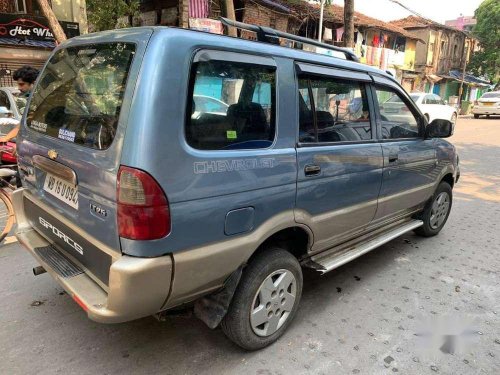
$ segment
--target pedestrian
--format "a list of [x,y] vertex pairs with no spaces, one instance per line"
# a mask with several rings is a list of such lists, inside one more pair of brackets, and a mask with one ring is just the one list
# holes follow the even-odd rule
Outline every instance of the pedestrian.
[[[18,87],[21,92],[20,97],[29,98],[30,95],[39,72],[38,70],[32,67],[28,66],[24,66],[19,69],[15,71],[13,75],[13,79],[17,82]],[[19,124],[8,133],[0,138],[0,143],[5,143],[11,140],[16,137],[19,131]]]

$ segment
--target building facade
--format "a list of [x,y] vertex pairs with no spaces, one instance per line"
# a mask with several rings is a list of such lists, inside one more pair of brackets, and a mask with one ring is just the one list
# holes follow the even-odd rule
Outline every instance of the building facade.
[[[56,44],[48,23],[47,19],[43,16],[36,0],[0,0],[0,86],[14,86],[12,75],[15,70],[24,65],[30,65],[36,68],[41,68]],[[85,0],[52,0],[51,4],[58,19],[66,35],[72,37],[87,32],[87,24],[85,4]]]
[[[411,16],[390,23],[403,28],[419,38],[416,46],[415,69],[417,74],[415,90],[437,94],[452,104],[457,104],[461,99],[475,101],[489,83],[474,76],[463,74],[471,54],[477,47],[477,41],[466,32],[453,27],[440,24],[418,17]],[[462,86],[462,93],[459,91]]]

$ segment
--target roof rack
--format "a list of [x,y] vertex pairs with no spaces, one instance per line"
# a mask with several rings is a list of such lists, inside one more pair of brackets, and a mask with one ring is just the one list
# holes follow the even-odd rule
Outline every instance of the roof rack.
[[347,60],[359,62],[358,57],[353,52],[348,49],[330,45],[307,38],[280,31],[267,27],[254,25],[228,19],[229,18],[220,17],[221,22],[225,25],[254,32],[257,34],[257,41],[279,45],[279,41],[278,38],[281,38],[305,44],[308,44],[342,53],[345,55]]

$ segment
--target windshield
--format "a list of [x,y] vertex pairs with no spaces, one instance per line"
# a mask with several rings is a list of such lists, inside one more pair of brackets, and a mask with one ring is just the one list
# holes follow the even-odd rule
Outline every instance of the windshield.
[[492,92],[488,93],[486,93],[480,98],[484,99],[499,98],[500,98],[500,92]]
[[134,44],[116,43],[108,43],[66,48],[58,51],[50,60],[43,72],[33,94],[27,118],[27,124],[31,129],[62,140],[98,149],[105,149],[109,147],[115,136],[120,111],[129,71],[135,48]]

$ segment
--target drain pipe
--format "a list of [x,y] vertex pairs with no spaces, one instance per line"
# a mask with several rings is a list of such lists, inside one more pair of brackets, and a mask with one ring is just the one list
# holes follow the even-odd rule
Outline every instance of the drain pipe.
[[42,266],[38,266],[33,268],[33,274],[36,276],[40,275],[46,272],[45,268]]

